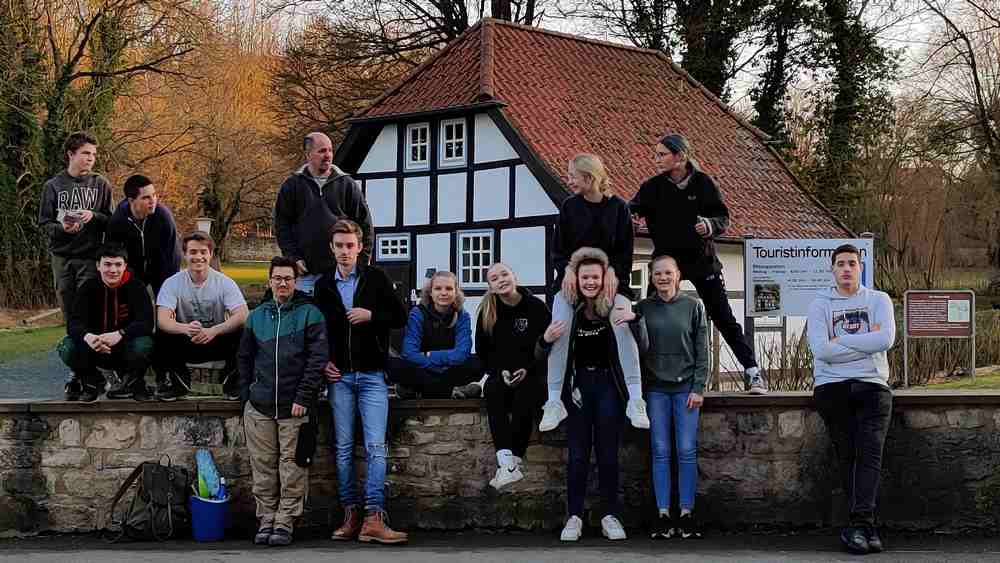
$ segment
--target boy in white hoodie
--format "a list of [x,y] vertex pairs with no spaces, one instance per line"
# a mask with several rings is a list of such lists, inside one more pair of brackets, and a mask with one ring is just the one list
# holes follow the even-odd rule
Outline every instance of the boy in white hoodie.
[[814,358],[814,401],[833,442],[849,504],[849,525],[841,531],[841,540],[850,552],[860,554],[882,551],[883,546],[875,526],[875,511],[879,487],[883,448],[891,419],[892,396],[888,383],[887,350],[894,344],[895,326],[892,301],[886,293],[862,287],[860,283],[862,264],[859,250],[852,245],[842,245],[833,252],[832,265],[835,287],[817,297],[811,304],[808,315],[808,342]]

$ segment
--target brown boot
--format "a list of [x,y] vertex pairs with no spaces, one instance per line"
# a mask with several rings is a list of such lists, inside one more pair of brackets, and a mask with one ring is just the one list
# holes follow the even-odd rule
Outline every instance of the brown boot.
[[361,515],[357,507],[349,506],[345,508],[344,520],[341,526],[332,533],[331,540],[353,540],[357,537],[362,528]]
[[386,544],[404,543],[408,541],[408,534],[392,530],[386,523],[385,519],[386,517],[384,512],[379,511],[367,515],[362,526],[359,537],[359,541],[364,542],[376,542]]

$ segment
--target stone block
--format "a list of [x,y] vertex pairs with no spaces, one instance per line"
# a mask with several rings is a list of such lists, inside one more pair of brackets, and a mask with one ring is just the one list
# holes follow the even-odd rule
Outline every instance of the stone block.
[[773,423],[773,418],[770,412],[765,411],[763,412],[743,413],[737,414],[737,424],[738,432],[742,435],[764,435],[768,434],[772,431]]
[[723,453],[731,451],[737,444],[736,436],[730,426],[728,421],[724,415],[719,413],[706,413],[701,415],[699,427],[699,436],[698,441],[700,450],[707,452],[712,452]]
[[63,446],[79,446],[81,443],[81,432],[79,422],[75,419],[68,418],[61,421],[58,428],[59,440]]
[[561,462],[565,461],[565,455],[566,449],[547,445],[535,444],[537,445],[530,445],[527,450],[524,458],[530,463]]
[[423,420],[423,425],[430,427],[438,426],[442,424],[442,417],[435,415],[425,416]]
[[475,413],[457,413],[448,416],[447,424],[450,426],[467,426],[477,424],[479,419],[479,415]]
[[225,444],[231,447],[246,447],[245,429],[242,418],[243,417],[237,416],[226,418],[224,425],[225,427]]
[[398,440],[399,443],[418,446],[434,442],[436,440],[436,436],[434,432],[423,432],[413,429],[409,429],[400,433]]
[[415,417],[407,417],[402,420],[402,426],[405,426],[409,427],[414,426],[423,426],[423,422],[419,418]]
[[13,445],[0,448],[0,469],[29,468],[34,465],[36,453],[33,447],[20,445]]
[[46,449],[41,451],[41,467],[83,467],[90,464],[91,460],[91,456],[89,451],[83,448],[65,448],[61,449]]
[[422,452],[433,455],[442,455],[455,454],[466,450],[465,444],[458,442],[446,442],[442,443],[435,443],[421,449]]
[[943,425],[941,416],[937,413],[931,411],[921,410],[908,410],[903,413],[904,424],[909,428],[920,430],[938,427]]
[[398,447],[389,447],[388,452],[387,459],[397,459],[406,458],[410,457],[410,448],[397,446]]
[[787,411],[779,414],[778,420],[779,438],[799,438],[803,437],[805,420],[803,411]]
[[982,411],[978,409],[957,409],[955,410],[950,410],[946,412],[946,417],[949,427],[966,429],[982,427],[985,423],[983,419]]
[[139,422],[139,443],[141,448],[146,449],[151,449],[159,447],[160,443],[160,426],[158,418],[153,416],[142,416]]
[[78,499],[104,499],[97,502],[109,501],[117,491],[124,480],[132,471],[134,467],[108,469],[97,471],[85,469],[77,469],[67,470],[63,475],[62,481],[68,496]]
[[86,447],[91,448],[116,449],[125,449],[131,447],[134,443],[137,435],[135,423],[127,419],[100,419],[96,421],[85,442]]
[[174,416],[163,418],[160,425],[162,446],[175,446],[179,445],[200,446],[222,446],[224,442],[225,428],[222,419],[218,417],[200,416]]
[[80,503],[68,499],[63,503],[49,503],[48,508],[48,530],[62,533],[79,532],[89,532],[97,529],[102,526],[97,520],[98,509],[91,503]]

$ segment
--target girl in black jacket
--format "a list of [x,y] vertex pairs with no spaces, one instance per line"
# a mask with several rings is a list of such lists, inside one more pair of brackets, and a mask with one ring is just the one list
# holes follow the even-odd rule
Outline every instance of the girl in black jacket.
[[498,490],[523,478],[522,462],[541,403],[544,368],[544,362],[538,360],[536,355],[538,341],[550,322],[551,316],[545,303],[517,284],[515,274],[505,263],[495,263],[487,271],[488,290],[480,304],[477,316],[476,339],[476,352],[485,367],[488,377],[485,388],[489,422],[496,452],[498,469],[489,484]]

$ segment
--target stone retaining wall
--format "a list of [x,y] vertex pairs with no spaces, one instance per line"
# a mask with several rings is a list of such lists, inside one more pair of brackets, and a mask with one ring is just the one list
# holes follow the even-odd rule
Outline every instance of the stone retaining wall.
[[[166,454],[173,463],[192,467],[195,447],[211,448],[223,474],[235,480],[235,524],[243,528],[254,525],[249,466],[237,404],[204,400],[168,403],[101,402],[91,405],[56,402],[0,402],[0,534],[29,534],[47,531],[86,531],[102,527],[110,498],[126,475],[140,462]],[[534,439],[526,457],[525,479],[499,495],[487,484],[496,466],[484,408],[478,401],[405,401],[391,405],[388,504],[393,524],[403,529],[511,528],[550,529],[562,525],[565,499],[565,437],[561,430]],[[823,425],[806,393],[784,393],[761,397],[709,393],[701,419],[697,512],[709,526],[731,529],[808,528],[839,524],[844,516],[843,491],[835,490],[836,472]],[[1000,518],[1000,394],[932,394],[911,392],[898,394],[886,451],[880,516],[888,527],[898,529],[958,531],[994,531]],[[647,433],[628,428],[621,454],[626,526],[640,526],[652,510]],[[325,526],[341,517],[336,505],[336,481],[328,444],[329,415],[323,408],[320,445],[312,476],[305,524]]]

